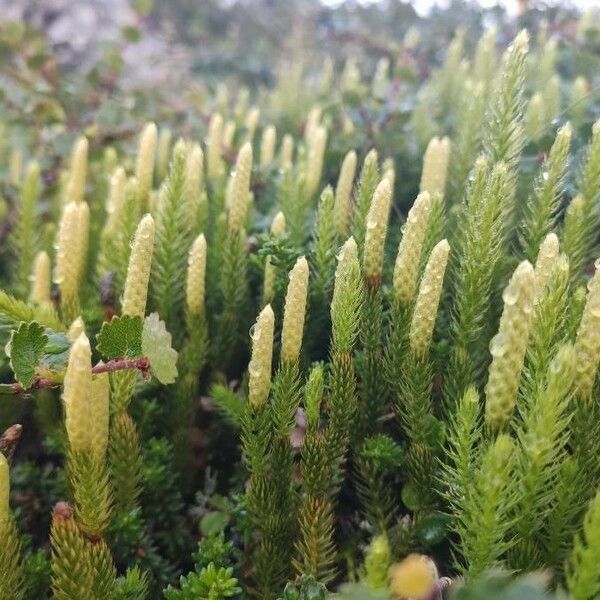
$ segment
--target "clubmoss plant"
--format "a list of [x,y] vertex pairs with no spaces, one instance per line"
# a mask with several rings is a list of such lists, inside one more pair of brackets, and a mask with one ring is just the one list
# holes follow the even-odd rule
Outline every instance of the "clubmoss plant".
[[486,387],[486,400],[485,421],[489,428],[496,430],[504,428],[511,419],[516,400],[522,368],[528,340],[533,311],[535,284],[534,270],[528,261],[524,261],[517,268],[503,294],[504,308],[498,332],[490,342],[490,352],[492,356]]
[[335,226],[337,234],[341,237],[347,236],[352,207],[352,191],[357,162],[357,156],[355,151],[350,151],[344,158],[341,166],[336,188],[335,192],[334,215]]
[[[344,42],[313,52],[312,29],[292,5],[278,16],[292,19],[297,30],[280,53],[277,27],[261,38],[260,57],[277,54],[280,64],[259,69],[266,85],[239,84],[255,72],[255,48],[231,61],[229,42],[214,40],[212,11],[202,34],[222,65],[217,82],[209,71],[183,95],[172,86],[148,97],[133,79],[124,86],[118,61],[90,71],[81,94],[64,93],[51,48],[39,48],[35,28],[1,27],[7,96],[0,99],[0,188],[0,373],[0,422],[15,423],[0,438],[0,598],[122,600],[259,598],[267,600],[349,599],[520,598],[591,600],[599,596],[597,527],[600,474],[600,280],[597,256],[600,186],[600,134],[591,82],[574,78],[573,68],[594,72],[594,19],[586,17],[565,45],[563,19],[551,19],[552,33],[539,23],[539,10],[527,14],[536,36],[521,31],[502,55],[493,27],[474,43],[469,7],[451,42],[441,27],[432,47],[426,18],[399,40],[392,25],[398,13],[384,3],[352,20],[354,57]],[[237,8],[226,11],[228,24],[252,34],[261,16]],[[85,136],[76,137],[70,162],[62,156],[76,123],[85,123]],[[383,14],[390,30],[373,45],[370,26]],[[334,7],[325,16],[338,27],[348,15]],[[124,31],[124,42],[145,32],[147,18],[136,31]],[[97,106],[108,84],[114,98]],[[69,86],[76,84],[77,66],[70,66]],[[154,8],[151,26],[159,26],[161,10]],[[441,66],[429,68],[433,49]],[[22,429],[26,443],[14,452]],[[538,572],[549,573],[540,588]]]

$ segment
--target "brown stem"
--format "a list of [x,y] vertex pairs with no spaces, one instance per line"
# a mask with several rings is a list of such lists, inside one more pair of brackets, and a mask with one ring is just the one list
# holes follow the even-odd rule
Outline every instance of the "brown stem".
[[[138,369],[146,380],[148,378],[150,363],[147,357],[132,359],[118,359],[112,360],[106,363],[100,363],[91,368],[92,374],[97,374],[117,371],[127,369]],[[39,377],[36,377],[30,389],[53,388],[60,386],[60,382]],[[27,391],[20,383],[16,382],[11,384],[12,390],[17,394]]]
[[104,363],[100,363],[92,368],[92,373],[96,374],[132,368],[139,369],[144,375],[149,370],[150,364],[149,360],[146,356],[141,358],[131,359],[117,359]]

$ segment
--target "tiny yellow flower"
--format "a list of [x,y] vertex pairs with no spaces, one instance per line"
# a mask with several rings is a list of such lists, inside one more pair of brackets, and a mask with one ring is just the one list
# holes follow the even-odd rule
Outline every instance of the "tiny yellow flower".
[[425,555],[415,554],[410,554],[404,560],[391,566],[390,571],[390,581],[389,586],[392,593],[398,600],[421,600],[426,597],[438,580],[438,571],[436,566],[432,559]]

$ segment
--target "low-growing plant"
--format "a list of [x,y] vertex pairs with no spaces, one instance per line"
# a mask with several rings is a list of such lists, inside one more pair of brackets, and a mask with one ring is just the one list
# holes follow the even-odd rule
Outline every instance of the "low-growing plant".
[[[297,599],[336,598],[417,600],[498,598],[591,600],[600,596],[600,396],[597,375],[600,358],[600,262],[596,262],[600,200],[600,124],[583,109],[570,124],[568,101],[535,76],[537,68],[556,79],[551,42],[541,36],[530,51],[529,33],[523,29],[498,59],[492,30],[479,39],[472,63],[465,57],[463,33],[458,33],[442,66],[421,86],[403,86],[382,58],[369,86],[351,60],[332,82],[303,77],[304,97],[315,103],[292,130],[280,87],[264,95],[264,105],[247,108],[242,90],[237,103],[206,100],[206,124],[171,143],[171,129],[148,122],[141,130],[135,156],[128,145],[80,135],[55,187],[44,184],[43,150],[30,146],[31,161],[24,175],[16,166],[3,188],[14,204],[0,231],[6,274],[0,294],[0,339],[5,350],[0,388],[0,422],[10,425],[0,442],[0,598],[221,600],[226,598]],[[421,174],[411,178],[396,155],[346,146],[347,110],[358,104],[381,106],[397,93],[416,103],[402,126],[392,119]],[[405,210],[406,189],[416,193],[413,204]]]

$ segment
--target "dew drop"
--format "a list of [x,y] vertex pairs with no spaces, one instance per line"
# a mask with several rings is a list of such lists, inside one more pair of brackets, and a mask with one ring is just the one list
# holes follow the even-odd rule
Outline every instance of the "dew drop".
[[504,335],[498,334],[490,341],[490,352],[493,357],[497,358],[501,357],[505,355],[507,350],[507,345],[506,340]]
[[518,299],[518,292],[514,285],[509,285],[503,292],[502,297],[505,304],[511,306],[515,305]]

